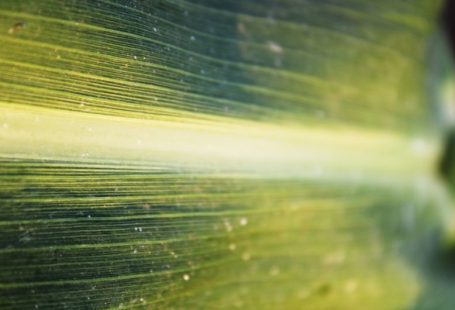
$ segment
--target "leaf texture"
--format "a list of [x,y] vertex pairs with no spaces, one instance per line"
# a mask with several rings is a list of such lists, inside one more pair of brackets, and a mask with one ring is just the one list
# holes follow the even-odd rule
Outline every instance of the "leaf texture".
[[433,172],[441,150],[441,130],[425,89],[427,45],[441,1],[288,0],[252,1],[157,0],[141,1],[2,0],[0,4],[0,309],[37,309],[60,308],[83,309],[209,309],[213,308],[288,309],[400,309],[434,302],[425,292],[432,285],[421,265],[432,255],[442,227],[446,196]]

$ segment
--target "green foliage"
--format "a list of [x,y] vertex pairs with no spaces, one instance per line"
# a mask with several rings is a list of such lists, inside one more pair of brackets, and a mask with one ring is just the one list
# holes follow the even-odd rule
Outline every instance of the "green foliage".
[[[445,190],[433,172],[439,157],[442,132],[425,94],[425,55],[440,3],[432,0],[332,1],[310,0],[233,1],[174,0],[138,1],[5,0],[0,2],[0,293],[0,309],[92,308],[203,309],[207,308],[296,309],[398,309],[421,305],[434,305],[430,288],[450,285],[430,276],[428,264],[437,249],[448,212]],[[449,294],[441,293],[436,302],[450,309]]]

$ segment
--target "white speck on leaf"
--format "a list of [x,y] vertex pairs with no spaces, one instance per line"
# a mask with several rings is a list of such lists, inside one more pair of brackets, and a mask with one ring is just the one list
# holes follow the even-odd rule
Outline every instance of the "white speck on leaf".
[[282,54],[283,52],[283,47],[277,43],[273,41],[267,41],[267,43],[266,45],[269,51],[276,54]]
[[240,223],[242,226],[246,226],[248,223],[248,219],[245,217],[244,217],[240,219]]
[[270,275],[273,276],[277,276],[280,272],[280,271],[279,267],[275,266],[270,270]]

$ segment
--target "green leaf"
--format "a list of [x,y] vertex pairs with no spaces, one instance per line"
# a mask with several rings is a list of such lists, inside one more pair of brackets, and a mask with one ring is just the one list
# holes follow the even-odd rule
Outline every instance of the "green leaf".
[[439,81],[429,89],[424,85],[428,75],[441,76],[437,64],[428,69],[428,42],[435,29],[440,0],[395,1],[258,0],[254,1],[155,0],[143,1],[4,0],[0,2],[0,278],[0,309],[36,309],[59,308],[84,309],[124,308],[171,309],[249,308],[254,309],[389,309],[416,307],[452,308],[451,283],[432,272],[442,237],[450,227],[450,196],[434,172],[441,154],[445,123],[439,118],[443,103],[429,102],[428,98],[440,98]]

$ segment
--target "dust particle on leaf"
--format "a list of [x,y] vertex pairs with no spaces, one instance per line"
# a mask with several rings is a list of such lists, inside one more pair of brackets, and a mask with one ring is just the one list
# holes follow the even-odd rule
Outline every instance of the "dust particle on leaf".
[[24,27],[25,29],[26,23],[24,22],[16,22],[12,27],[8,29],[8,33],[11,34],[16,34],[20,32]]

